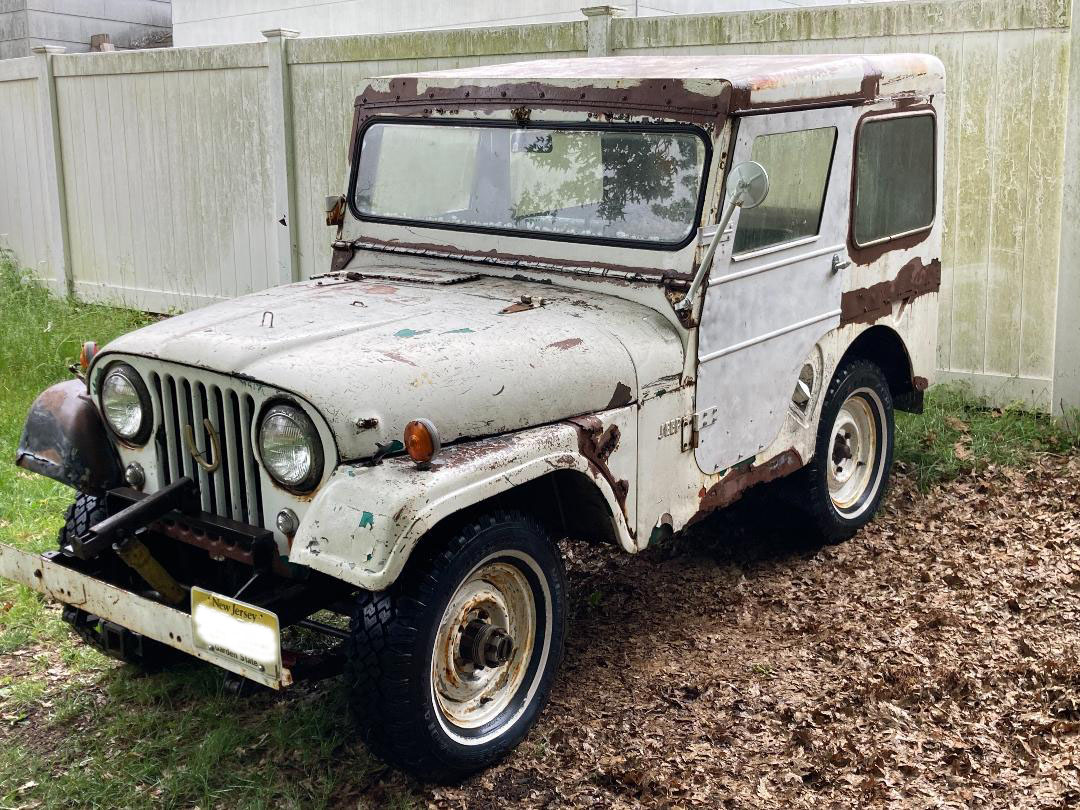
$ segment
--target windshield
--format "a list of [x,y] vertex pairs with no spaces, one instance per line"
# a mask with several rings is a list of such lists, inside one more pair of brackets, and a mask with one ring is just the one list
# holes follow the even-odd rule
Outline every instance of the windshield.
[[558,237],[589,241],[635,242],[654,247],[678,246],[690,239],[698,212],[708,151],[704,137],[688,129],[570,128],[524,128],[509,126],[473,126],[380,122],[369,125],[363,133],[353,197],[356,214],[364,219],[420,223],[455,229],[508,232],[518,235]]

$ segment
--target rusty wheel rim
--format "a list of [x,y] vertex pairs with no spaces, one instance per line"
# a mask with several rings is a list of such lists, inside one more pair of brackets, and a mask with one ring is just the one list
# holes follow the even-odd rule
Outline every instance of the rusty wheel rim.
[[884,430],[884,407],[875,391],[864,387],[852,393],[841,407],[832,426],[828,460],[828,487],[831,500],[838,512],[849,518],[857,516],[871,503],[881,480],[885,437]]
[[[433,696],[440,723],[449,734],[458,738],[460,730],[478,730],[505,714],[523,687],[537,638],[537,607],[533,589],[523,570],[511,560],[488,558],[467,575],[451,597],[440,622],[433,651],[431,679]],[[505,663],[494,666],[478,666],[463,656],[462,638],[469,623],[479,621],[493,625],[509,634],[513,641],[513,652]],[[488,730],[481,739],[469,736],[460,740],[471,744],[495,737],[515,721],[520,712],[512,712],[496,729]]]

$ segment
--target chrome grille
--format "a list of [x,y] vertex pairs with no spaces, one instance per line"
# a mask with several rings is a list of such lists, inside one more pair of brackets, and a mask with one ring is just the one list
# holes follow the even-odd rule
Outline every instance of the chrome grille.
[[[157,457],[162,483],[167,484],[185,475],[198,482],[203,511],[262,527],[262,506],[259,473],[251,442],[255,405],[253,398],[246,393],[174,374],[151,372],[150,381],[160,422],[157,432]],[[204,425],[204,419],[210,421],[216,435],[222,463],[210,474],[188,452],[184,438],[185,426],[192,426],[197,449],[209,463],[215,462],[212,438]]]

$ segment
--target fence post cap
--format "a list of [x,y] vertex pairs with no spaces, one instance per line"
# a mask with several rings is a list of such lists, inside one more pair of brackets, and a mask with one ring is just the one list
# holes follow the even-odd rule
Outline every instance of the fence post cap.
[[268,39],[275,38],[295,38],[299,36],[299,31],[291,29],[281,28],[277,28],[275,29],[269,29],[261,32],[264,37]]
[[582,14],[587,17],[602,16],[619,16],[625,13],[626,9],[622,6],[608,5],[598,5],[596,6],[584,7],[580,9]]

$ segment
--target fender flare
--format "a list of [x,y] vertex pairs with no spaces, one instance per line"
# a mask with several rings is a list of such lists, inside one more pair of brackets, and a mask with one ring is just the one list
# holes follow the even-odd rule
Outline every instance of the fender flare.
[[394,583],[419,541],[444,518],[505,491],[558,470],[576,470],[590,477],[607,502],[620,546],[631,552],[638,550],[617,497],[607,477],[579,449],[579,431],[571,424],[559,423],[508,435],[458,445],[445,449],[430,469],[420,470],[408,457],[395,457],[375,467],[344,465],[337,469],[306,510],[290,548],[288,560],[368,590],[382,590]]
[[39,395],[30,408],[16,454],[16,465],[40,474],[82,491],[99,493],[121,484],[121,468],[118,456],[110,440],[106,427],[83,382],[74,378],[51,386]]

